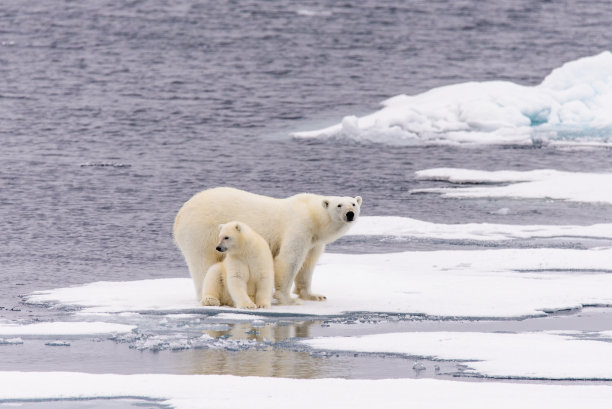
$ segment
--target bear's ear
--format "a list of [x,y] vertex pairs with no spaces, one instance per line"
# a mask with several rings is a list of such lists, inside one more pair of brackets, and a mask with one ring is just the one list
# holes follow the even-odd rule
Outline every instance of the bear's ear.
[[235,229],[239,232],[241,232],[242,228],[240,224],[237,223],[235,226]]
[[360,206],[362,202],[362,197],[360,196],[356,196],[355,199]]
[[220,224],[218,227],[219,231],[220,229],[221,231],[224,226],[224,224]]
[[329,200],[326,200],[326,199],[322,201],[322,205],[324,208],[328,208],[329,206]]

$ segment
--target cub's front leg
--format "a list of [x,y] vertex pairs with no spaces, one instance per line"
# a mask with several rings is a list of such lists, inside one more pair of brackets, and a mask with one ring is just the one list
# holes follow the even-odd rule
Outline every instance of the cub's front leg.
[[273,294],[274,290],[274,272],[270,270],[267,274],[265,273],[261,275],[257,285],[255,297],[255,302],[258,308],[270,308]]
[[254,309],[257,307],[250,298],[247,291],[247,283],[249,275],[248,268],[244,263],[238,262],[228,259],[225,260],[226,276],[226,283],[228,291],[236,308],[247,309]]

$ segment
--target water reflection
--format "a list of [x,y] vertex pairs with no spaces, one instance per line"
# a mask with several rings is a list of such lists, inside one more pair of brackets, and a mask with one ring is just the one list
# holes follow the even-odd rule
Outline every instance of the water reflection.
[[239,323],[230,325],[228,330],[206,330],[203,332],[214,338],[231,338],[237,340],[245,340],[261,342],[276,343],[283,342],[295,338],[309,338],[311,333],[310,328],[313,326],[320,326],[323,321],[300,321],[296,322],[283,321],[279,322],[263,324],[249,323]]
[[399,356],[333,352],[311,350],[294,342],[301,338],[309,338],[327,326],[323,321],[312,321],[280,322],[257,325],[246,323],[231,324],[227,330],[205,330],[204,333],[216,339],[218,343],[218,348],[184,350],[177,354],[179,358],[179,371],[191,374],[223,374],[241,376],[277,377],[298,378],[321,378],[334,377],[367,379],[439,377],[457,372],[457,364],[450,362],[442,362],[419,359],[415,371],[415,359]]

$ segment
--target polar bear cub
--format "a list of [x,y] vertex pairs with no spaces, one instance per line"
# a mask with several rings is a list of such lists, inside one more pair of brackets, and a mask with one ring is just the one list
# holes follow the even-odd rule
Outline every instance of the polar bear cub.
[[207,271],[203,284],[201,304],[207,306],[227,305],[245,309],[264,308],[270,308],[274,287],[274,264],[272,255],[267,242],[248,225],[239,221],[232,221],[219,226],[219,238],[216,250],[221,253],[225,253],[225,259],[213,265]]

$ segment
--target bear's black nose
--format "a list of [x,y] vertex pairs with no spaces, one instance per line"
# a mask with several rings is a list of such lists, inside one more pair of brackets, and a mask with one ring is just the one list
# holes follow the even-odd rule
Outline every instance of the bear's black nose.
[[354,216],[354,212],[350,211],[346,214],[347,221],[351,222],[352,220],[353,222]]
[[224,252],[225,250],[223,247],[219,246],[217,246],[216,249],[218,252]]

